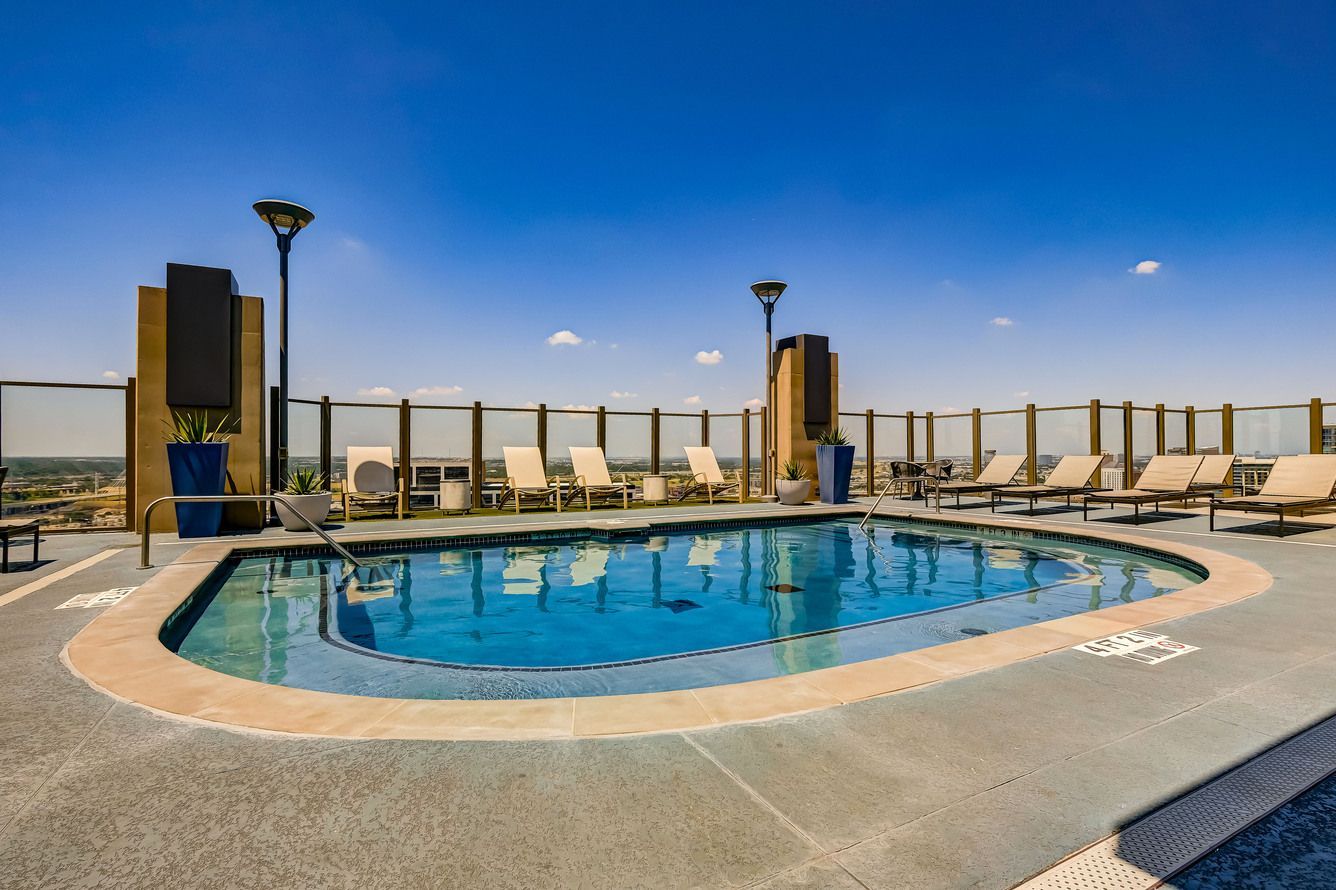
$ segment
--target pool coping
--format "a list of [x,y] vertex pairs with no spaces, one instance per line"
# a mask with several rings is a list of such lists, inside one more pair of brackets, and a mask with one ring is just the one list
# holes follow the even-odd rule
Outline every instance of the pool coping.
[[[931,514],[890,507],[877,509],[877,518],[977,529],[1027,539],[1050,534],[1100,545],[1120,544],[1197,563],[1210,574],[1203,582],[1166,596],[1057,619],[895,655],[780,677],[668,692],[542,699],[448,700],[377,698],[270,685],[213,671],[178,656],[159,641],[161,627],[227,559],[247,552],[313,548],[319,539],[303,535],[277,541],[221,541],[199,544],[159,571],[132,594],[85,626],[62,650],[61,659],[78,676],[105,694],[168,716],[241,730],[353,739],[447,740],[552,740],[690,731],[797,715],[898,692],[1018,662],[1096,639],[1227,605],[1269,589],[1273,576],[1255,563],[1220,551],[1113,531],[1076,529],[1066,525],[990,517]],[[480,534],[475,528],[385,531],[339,536],[342,544],[523,535],[533,532],[626,533],[673,526],[795,518],[821,519],[863,515],[858,504],[730,511],[724,519],[668,517],[623,520],[589,517],[556,525],[551,521],[499,526]]]

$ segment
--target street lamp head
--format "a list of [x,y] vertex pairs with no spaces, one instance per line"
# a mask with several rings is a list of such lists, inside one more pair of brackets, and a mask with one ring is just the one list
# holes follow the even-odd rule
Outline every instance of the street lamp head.
[[291,202],[275,199],[264,199],[254,203],[253,208],[259,217],[276,230],[287,229],[289,234],[305,227],[314,220],[315,214],[304,206]]
[[788,286],[785,282],[776,280],[764,280],[755,282],[749,286],[752,291],[763,304],[771,306],[775,303]]

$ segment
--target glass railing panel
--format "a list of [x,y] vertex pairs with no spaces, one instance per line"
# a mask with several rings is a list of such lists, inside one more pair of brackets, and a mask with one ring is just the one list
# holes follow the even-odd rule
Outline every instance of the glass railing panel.
[[1153,409],[1134,408],[1132,413],[1133,429],[1133,458],[1134,476],[1139,475],[1157,451],[1157,412]]
[[905,417],[898,415],[879,415],[874,418],[873,466],[874,470],[874,484],[878,491],[890,479],[890,461],[907,459],[907,426]]
[[[1027,454],[1026,420],[1024,411],[1001,413],[985,413],[981,415],[981,465],[986,467],[991,459],[998,454]],[[1018,472],[1018,478],[1025,478],[1025,470]]]
[[126,524],[126,398],[124,389],[100,389],[0,386],[0,464],[10,467],[0,502],[0,520],[39,520],[46,529],[123,528]]
[[1195,451],[1199,454],[1223,453],[1222,448],[1223,437],[1222,424],[1222,412],[1219,408],[1212,410],[1197,410],[1194,415],[1195,433]]
[[605,455],[611,473],[626,473],[637,477],[649,472],[651,457],[651,417],[649,413],[637,414],[607,412],[606,417],[606,434]]
[[666,414],[660,413],[660,473],[670,476],[670,482],[674,484],[689,479],[691,474],[684,447],[701,445],[702,422],[700,414]]
[[1187,415],[1185,411],[1173,410],[1165,410],[1165,454],[1187,454]]
[[709,441],[721,468],[730,479],[734,471],[742,468],[742,423],[740,415],[713,415],[709,415]]
[[973,423],[971,415],[944,415],[933,417],[934,458],[938,460],[952,460],[952,478],[973,478],[972,458]]
[[320,471],[320,408],[318,403],[307,401],[290,401],[288,415],[288,464],[290,470],[300,468]]
[[1036,410],[1036,478],[1042,484],[1065,455],[1088,455],[1090,451],[1090,412],[1089,407]]
[[1324,404],[1322,418],[1322,453],[1327,454],[1336,453],[1336,404]]
[[546,467],[548,475],[573,476],[573,468],[569,447],[588,447],[597,445],[597,411],[573,411],[552,409],[547,412],[547,436]]
[[918,460],[926,460],[927,450],[927,421],[926,416],[915,416],[913,421],[914,437],[914,457]]
[[536,409],[518,409],[484,408],[482,412],[482,455],[484,466],[484,480],[502,482],[506,478],[503,447],[508,446],[538,446],[538,413]]
[[1307,405],[1295,407],[1234,409],[1234,437],[1235,453],[1241,456],[1269,458],[1281,455],[1303,454],[1310,452],[1309,431],[1309,409]]
[[[868,492],[867,427],[866,414],[840,414],[839,425],[855,448],[853,466],[850,483],[850,494],[855,497],[864,495]],[[814,476],[816,468],[811,468]]]
[[763,425],[760,413],[749,414],[748,433],[748,438],[750,445],[750,465],[748,474],[750,489],[753,493],[760,493],[762,483],[761,472],[763,457]]
[[472,413],[470,409],[415,407],[410,409],[411,433],[411,451],[410,502],[416,507],[439,504],[440,483],[447,481],[463,481],[471,478],[472,426]]

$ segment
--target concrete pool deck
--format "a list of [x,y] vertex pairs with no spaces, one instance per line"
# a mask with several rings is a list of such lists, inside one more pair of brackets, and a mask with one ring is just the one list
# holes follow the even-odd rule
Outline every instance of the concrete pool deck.
[[[525,742],[354,741],[244,733],[157,715],[92,690],[60,664],[59,652],[98,610],[53,608],[76,594],[144,583],[134,551],[122,552],[16,599],[4,599],[43,573],[0,575],[0,708],[6,722],[0,773],[0,887],[99,886],[618,887],[1008,887],[1335,711],[1336,623],[1330,579],[1336,570],[1336,529],[1279,539],[1230,529],[1256,525],[1255,517],[1229,516],[1221,533],[1208,534],[1204,518],[1175,510],[1131,530],[1120,511],[1103,511],[1092,525],[1165,542],[1220,549],[1263,566],[1275,578],[1271,589],[1235,604],[1155,624],[1156,629],[1201,650],[1153,666],[1063,650],[892,695],[764,722],[641,736]],[[47,538],[45,574],[132,539],[122,534]],[[1043,522],[1081,526],[1079,510],[1042,516]],[[156,562],[187,549],[165,539],[154,547]],[[478,525],[467,517],[441,526]]]

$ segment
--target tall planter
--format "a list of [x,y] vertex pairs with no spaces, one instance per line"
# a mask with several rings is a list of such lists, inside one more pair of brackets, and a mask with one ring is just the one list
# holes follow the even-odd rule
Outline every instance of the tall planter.
[[[166,444],[173,494],[180,496],[217,496],[225,493],[226,472],[229,445],[225,442],[210,443],[170,443]],[[179,536],[184,538],[217,536],[221,526],[223,503],[177,503],[175,506]]]
[[816,445],[816,457],[820,502],[828,504],[848,503],[850,485],[855,449],[853,445]]

